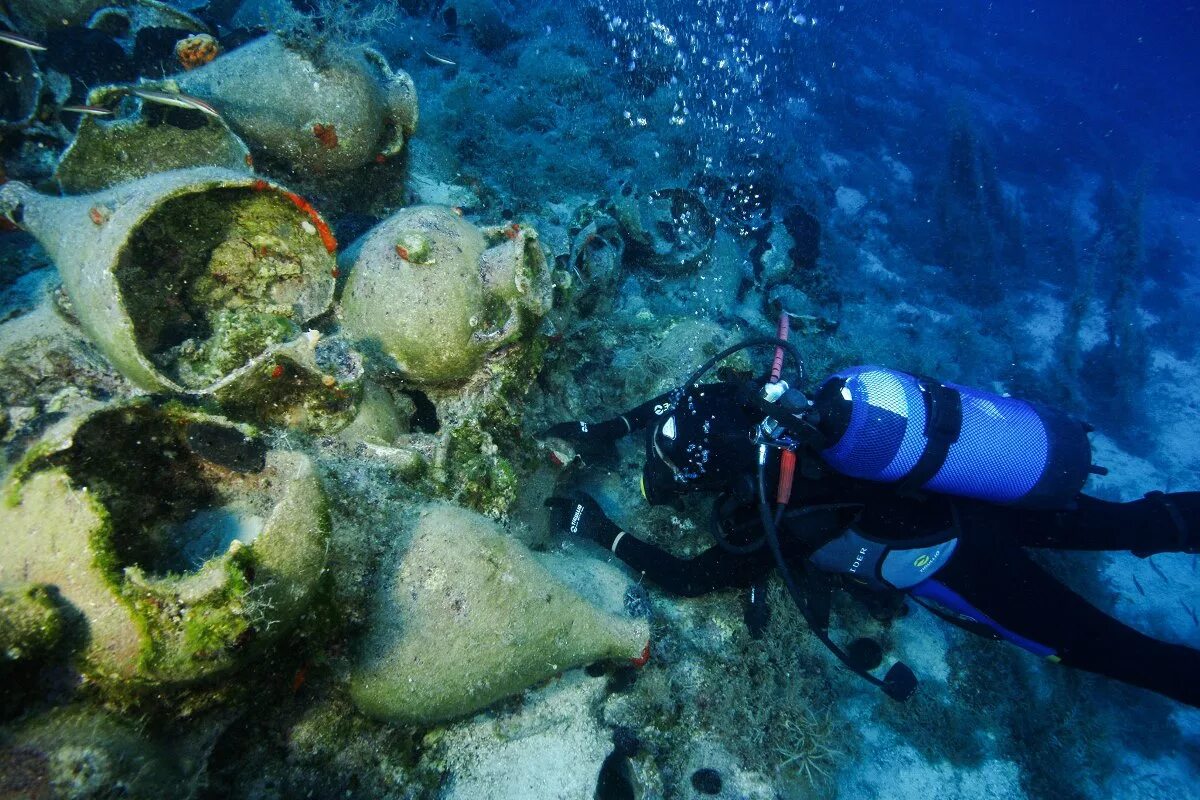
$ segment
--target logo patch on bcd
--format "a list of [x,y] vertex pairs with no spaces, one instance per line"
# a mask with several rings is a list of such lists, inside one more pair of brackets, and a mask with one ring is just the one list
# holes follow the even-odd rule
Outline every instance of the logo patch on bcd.
[[928,554],[922,554],[915,559],[913,566],[919,569],[922,569],[929,565],[932,559]]

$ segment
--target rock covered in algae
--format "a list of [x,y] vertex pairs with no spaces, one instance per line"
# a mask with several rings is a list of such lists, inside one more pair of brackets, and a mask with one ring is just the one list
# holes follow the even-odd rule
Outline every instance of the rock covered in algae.
[[377,156],[398,156],[415,128],[418,114],[415,87],[406,72],[391,70],[383,56],[369,47],[326,47],[319,53],[312,53],[269,34],[176,77],[180,90],[212,103],[257,155],[299,173],[323,175],[349,170],[374,161]]
[[323,221],[302,199],[282,188],[243,173],[208,167],[169,171],[119,185],[97,194],[50,198],[14,181],[0,189],[0,209],[38,238],[56,264],[82,328],[116,367],[142,389],[172,392],[209,392],[253,364],[270,347],[297,336],[305,323],[326,311],[332,303],[335,268],[333,239]]
[[448,207],[418,206],[401,210],[371,230],[349,250],[353,264],[343,297],[344,324],[365,348],[396,364],[413,383],[435,386],[462,383],[482,366],[487,355],[528,335],[551,305],[550,278],[543,253],[534,230],[518,225],[480,230]]
[[27,585],[17,589],[0,590],[0,675],[5,664],[34,660],[47,654],[57,646],[63,634],[64,623],[61,612],[49,590],[45,586]]
[[54,587],[63,604],[86,625],[86,644],[78,659],[81,670],[118,698],[136,695],[141,688],[180,688],[240,668],[297,624],[313,597],[324,567],[329,521],[325,497],[310,460],[300,453],[266,450],[247,429],[173,405],[162,407],[140,401],[108,406],[52,430],[13,471],[0,506],[0,589],[18,589],[30,582]]
[[154,798],[187,796],[188,790],[182,784],[184,777],[171,753],[149,740],[128,723],[109,713],[78,705],[59,708],[24,721],[9,731],[0,730],[0,798],[35,798],[47,800],[86,800],[111,797]]
[[[401,550],[398,571],[379,588],[363,652],[351,676],[351,694],[360,709],[371,716],[405,723],[426,723],[470,714],[567,669],[600,660],[638,658],[648,641],[648,624],[600,608],[561,581],[518,541],[503,534],[492,521],[459,507],[436,503],[423,509],[409,544]],[[611,569],[596,561],[595,570]]]

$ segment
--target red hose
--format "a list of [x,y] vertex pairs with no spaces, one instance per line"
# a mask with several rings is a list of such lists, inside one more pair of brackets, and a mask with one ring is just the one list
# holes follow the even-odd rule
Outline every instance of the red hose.
[[[775,351],[771,374],[771,383],[775,383],[779,381],[781,376],[784,358],[784,350],[782,346],[777,346]],[[776,338],[787,341],[790,327],[788,315],[786,311],[781,311]]]
[[[777,488],[776,502],[784,507],[790,500],[796,463],[796,456],[794,450],[782,449],[780,455],[780,470]],[[771,383],[777,383],[781,378],[784,356],[784,348],[777,345],[771,372]],[[777,336],[780,340],[787,341],[790,327],[788,313],[784,310],[780,314]]]
[[780,454],[780,472],[776,500],[778,504],[786,506],[790,500],[796,463],[796,454],[793,450],[783,449]]

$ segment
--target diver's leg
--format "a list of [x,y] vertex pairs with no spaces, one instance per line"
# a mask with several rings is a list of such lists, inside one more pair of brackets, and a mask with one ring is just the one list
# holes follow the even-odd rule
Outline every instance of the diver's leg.
[[1200,707],[1200,651],[1159,641],[1137,631],[1100,611],[1047,573],[1007,537],[966,531],[949,563],[935,577],[1005,629],[1052,649],[1060,662],[1156,692],[1192,706]]
[[1059,511],[1040,511],[972,505],[963,514],[989,527],[1003,526],[1020,546],[1093,551],[1128,550],[1142,556],[1165,552],[1200,553],[1200,492],[1183,492],[1167,494],[1153,492],[1141,499],[1124,503],[1106,501],[1083,495],[1078,496],[1076,508]]

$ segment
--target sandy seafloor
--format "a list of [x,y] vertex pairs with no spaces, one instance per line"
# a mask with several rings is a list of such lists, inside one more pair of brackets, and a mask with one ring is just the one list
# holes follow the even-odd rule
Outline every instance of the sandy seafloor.
[[[1145,57],[1147,73],[1118,79],[1085,60],[1087,35],[1112,52],[1111,70],[1137,65],[1132,34],[1108,40],[1063,12],[1042,28],[1017,16],[1027,9],[956,11],[931,4],[677,3],[508,3],[461,3],[454,36],[441,11],[421,2],[361,34],[415,80],[422,118],[409,150],[405,187],[370,187],[391,197],[459,205],[479,223],[516,219],[533,226],[560,265],[571,257],[571,214],[603,199],[668,187],[704,186],[722,232],[707,265],[665,279],[630,260],[562,318],[528,399],[523,429],[530,435],[561,419],[600,419],[674,385],[716,347],[772,330],[780,299],[808,321],[794,336],[815,375],[852,362],[880,363],[1056,404],[1096,424],[1094,460],[1110,470],[1087,485],[1098,497],[1131,499],[1153,489],[1200,489],[1200,366],[1194,305],[1200,286],[1200,207],[1194,118],[1181,114],[1196,64]],[[914,606],[903,618],[879,624],[847,600],[838,603],[836,636],[874,635],[922,677],[920,694],[898,706],[835,666],[776,589],[774,621],[760,642],[748,638],[735,592],[678,601],[650,587],[652,661],[638,672],[577,669],[465,720],[416,731],[359,716],[346,697],[347,663],[365,624],[362,607],[341,608],[344,628],[317,646],[323,650],[302,686],[293,686],[294,661],[278,670],[275,691],[178,724],[198,741],[177,790],[180,797],[704,798],[691,776],[706,767],[723,776],[718,796],[730,798],[1200,798],[1200,710],[1037,660],[1006,645],[975,639]],[[1052,568],[1109,612],[1158,637],[1200,648],[1200,568],[1194,555],[1052,557]],[[379,553],[400,528],[405,502],[371,455],[320,437],[292,436],[318,460],[333,501],[335,602],[365,603]],[[629,442],[585,479],[622,526],[683,553],[705,546],[703,505],[647,513],[636,492],[642,443]],[[987,223],[992,246],[975,267],[945,261],[954,131],[968,131],[980,175],[1003,199]],[[55,278],[45,254],[21,234],[0,234],[0,339],[34,309]],[[1131,275],[1147,357],[1120,363],[1108,348],[1112,287]],[[1131,266],[1106,256],[1106,233],[1129,222],[1098,200],[1108,188],[1140,202],[1140,252]],[[523,501],[507,521],[523,541],[579,559],[608,554],[546,533],[544,516]],[[49,394],[35,403],[6,401],[10,465],[50,411]],[[9,177],[42,179],[56,146],[46,138],[6,153]],[[339,234],[364,231],[374,218],[322,205]],[[1194,11],[1174,21],[1133,15],[1153,45],[1168,27],[1196,25]],[[88,383],[118,397],[132,389],[100,364]],[[1075,367],[1064,367],[1064,333],[1073,303],[1084,309],[1073,340]],[[762,219],[741,216],[730,197],[762,200]],[[527,497],[545,496],[547,477],[525,474]],[[79,797],[115,797],[110,787],[76,788]],[[1125,406],[1113,400],[1120,382],[1133,383]],[[809,242],[797,241],[797,207]]]

